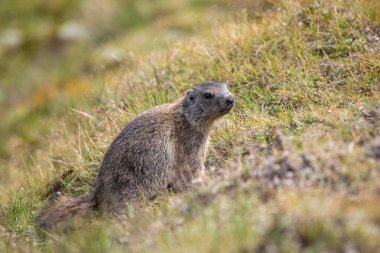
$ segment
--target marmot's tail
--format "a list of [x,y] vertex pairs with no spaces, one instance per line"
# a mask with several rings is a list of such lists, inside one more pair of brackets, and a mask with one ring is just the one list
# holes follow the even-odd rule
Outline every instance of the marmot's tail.
[[36,220],[41,228],[47,230],[52,229],[58,225],[66,222],[72,217],[77,215],[82,216],[89,215],[92,210],[96,204],[93,194],[89,194],[78,198],[72,198],[65,196],[61,196],[57,198],[54,202],[45,207],[42,211],[37,217]]

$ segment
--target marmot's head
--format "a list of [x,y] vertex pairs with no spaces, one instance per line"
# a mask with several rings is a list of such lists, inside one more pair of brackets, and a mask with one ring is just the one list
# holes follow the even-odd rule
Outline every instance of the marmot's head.
[[191,124],[210,124],[216,119],[228,113],[232,108],[234,104],[234,97],[227,87],[227,84],[224,83],[206,82],[194,86],[188,90],[184,99],[184,109],[185,115]]

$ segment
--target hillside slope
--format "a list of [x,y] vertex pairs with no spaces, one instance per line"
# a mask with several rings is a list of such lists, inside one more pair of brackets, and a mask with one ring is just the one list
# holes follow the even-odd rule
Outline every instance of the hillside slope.
[[[87,97],[84,104],[74,108],[67,108],[67,114],[59,119],[60,127],[51,129],[45,147],[31,154],[20,155],[18,162],[10,161],[4,167],[18,169],[8,173],[15,183],[2,188],[0,215],[0,249],[18,252],[42,251],[53,252],[297,252],[380,252],[380,98],[380,5],[377,0],[328,1],[282,1],[260,19],[252,18],[245,10],[229,22],[222,23],[205,37],[199,36],[160,52],[126,61],[124,70],[110,70],[103,75],[104,83]],[[236,98],[236,106],[231,114],[221,121],[215,130],[206,164],[208,177],[195,192],[179,195],[166,194],[120,220],[95,214],[90,220],[78,220],[75,228],[67,233],[48,235],[46,240],[40,240],[34,226],[33,218],[46,202],[52,183],[58,179],[60,190],[69,195],[78,196],[90,190],[103,154],[118,131],[136,115],[153,106],[179,98],[190,85],[208,80],[228,81]]]

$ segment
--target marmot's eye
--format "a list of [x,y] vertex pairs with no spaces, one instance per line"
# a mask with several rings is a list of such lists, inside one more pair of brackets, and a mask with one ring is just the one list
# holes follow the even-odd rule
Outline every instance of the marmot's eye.
[[213,97],[213,94],[209,91],[208,91],[204,93],[204,97],[207,99],[209,99]]

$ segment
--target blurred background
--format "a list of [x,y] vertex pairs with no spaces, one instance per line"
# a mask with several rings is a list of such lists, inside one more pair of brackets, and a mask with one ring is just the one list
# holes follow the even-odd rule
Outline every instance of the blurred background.
[[[380,104],[380,0],[0,0],[0,252],[78,252],[126,252],[202,252],[380,252],[380,178]],[[206,166],[209,177],[198,193],[162,196],[121,223],[95,218],[88,227],[41,240],[35,229],[35,218],[52,194],[59,191],[70,196],[78,196],[91,191],[101,159],[109,144],[125,123],[147,108],[174,99],[192,82],[210,79],[230,80],[238,102],[234,110],[213,134]]]
[[7,159],[14,148],[21,145],[37,148],[44,135],[42,133],[55,126],[60,114],[67,113],[67,108],[82,103],[84,97],[105,82],[104,73],[114,70],[114,74],[120,73],[129,59],[142,56],[153,50],[164,50],[173,43],[185,40],[195,33],[200,36],[212,30],[216,23],[232,17],[234,13],[241,13],[242,8],[253,18],[259,18],[263,11],[272,8],[271,1],[229,0],[61,0],[48,1],[41,0],[2,0],[0,4],[0,131],[0,159]]

